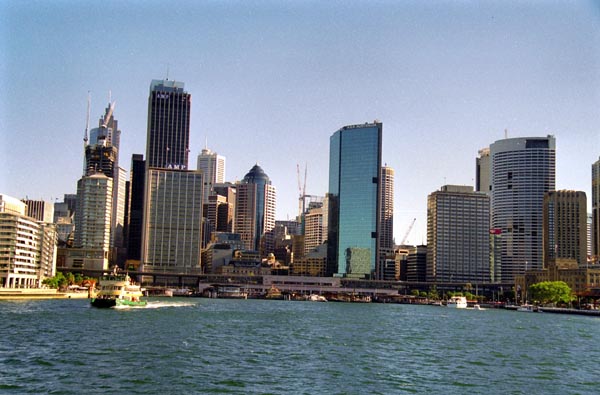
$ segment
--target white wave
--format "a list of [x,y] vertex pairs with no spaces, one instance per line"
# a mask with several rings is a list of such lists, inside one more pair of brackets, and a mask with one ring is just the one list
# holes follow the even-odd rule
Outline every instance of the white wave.
[[143,308],[150,308],[150,309],[173,307],[189,307],[194,306],[197,304],[190,302],[171,302],[159,301],[153,302],[155,301],[151,301]]

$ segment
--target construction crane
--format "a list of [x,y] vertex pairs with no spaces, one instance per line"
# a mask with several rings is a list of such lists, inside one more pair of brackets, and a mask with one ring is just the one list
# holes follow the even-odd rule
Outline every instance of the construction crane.
[[304,181],[303,185],[302,185],[300,173],[300,168],[298,163],[297,166],[297,178],[298,182],[299,198],[299,214],[298,218],[300,219],[301,218],[304,211],[304,205],[305,205],[304,201],[306,194],[306,189],[307,169],[307,165],[305,165]]
[[407,239],[415,223],[416,219],[417,218],[413,218],[413,219],[410,225],[401,241],[400,245],[405,245]]

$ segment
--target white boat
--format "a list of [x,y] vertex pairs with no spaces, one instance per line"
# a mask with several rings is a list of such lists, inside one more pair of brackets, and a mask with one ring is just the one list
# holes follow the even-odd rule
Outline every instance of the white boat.
[[524,312],[539,312],[538,307],[530,304],[523,304],[517,308],[517,311]]
[[479,304],[476,304],[473,306],[473,310],[486,310],[486,309],[481,307]]
[[454,308],[467,308],[467,301],[466,297],[462,296],[452,296],[447,302],[447,307]]
[[309,301],[320,302],[327,302],[327,300],[324,296],[316,294],[312,294],[307,297],[308,302]]

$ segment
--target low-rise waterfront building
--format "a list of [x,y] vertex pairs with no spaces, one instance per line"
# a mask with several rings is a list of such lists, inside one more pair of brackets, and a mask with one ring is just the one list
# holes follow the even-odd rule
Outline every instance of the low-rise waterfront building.
[[56,248],[57,238],[56,229],[53,224],[40,221],[26,215],[27,205],[15,198],[0,194],[0,286],[7,288],[40,288],[45,277],[50,277],[55,274],[56,260]]
[[593,289],[600,288],[600,265],[578,265],[575,259],[558,259],[547,264],[545,268],[541,269],[528,270],[525,274],[515,278],[515,289],[520,290],[527,290],[529,286],[540,282],[551,281],[562,281],[566,283],[575,294],[583,294]]

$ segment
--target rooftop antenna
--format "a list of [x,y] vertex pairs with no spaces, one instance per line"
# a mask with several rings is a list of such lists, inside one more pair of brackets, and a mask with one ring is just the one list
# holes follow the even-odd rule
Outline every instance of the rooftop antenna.
[[90,117],[90,108],[91,98],[90,91],[88,91],[87,102],[86,124],[86,125],[84,133],[84,140],[83,138],[84,143],[84,147],[86,147],[88,142],[89,125]]
[[88,145],[89,122],[90,120],[90,111],[91,97],[90,92],[88,89],[87,103],[86,124],[83,141],[84,143],[83,167],[83,173],[84,177],[86,175],[86,171],[87,163],[85,152]]
[[166,75],[166,81],[170,80],[169,79],[169,66],[170,66],[168,62],[167,66]]
[[112,92],[109,88],[109,103],[113,102],[112,101]]
[[506,139],[508,139],[508,130],[506,129],[504,130],[505,138]]

